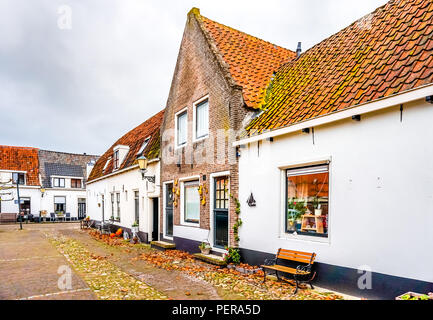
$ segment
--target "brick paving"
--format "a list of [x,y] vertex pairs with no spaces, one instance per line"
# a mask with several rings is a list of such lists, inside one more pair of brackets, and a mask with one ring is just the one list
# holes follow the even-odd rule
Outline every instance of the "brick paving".
[[61,226],[64,228],[76,228],[76,224],[58,224],[54,225],[24,225],[24,230],[19,230],[19,225],[0,225],[0,299],[67,299],[83,299],[87,300],[96,298],[86,284],[76,273],[72,271],[72,290],[68,291],[59,288],[58,281],[61,274],[58,274],[59,267],[69,265],[65,258],[47,240],[45,233]]

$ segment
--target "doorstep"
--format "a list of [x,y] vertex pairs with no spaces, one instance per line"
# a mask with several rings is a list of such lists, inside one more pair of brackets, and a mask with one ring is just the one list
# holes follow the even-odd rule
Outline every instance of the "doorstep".
[[173,243],[171,243],[163,241],[153,241],[149,244],[151,244],[151,248],[152,248],[163,251],[168,250],[172,250],[176,249],[176,245]]
[[227,264],[223,258],[224,257],[213,254],[204,254],[199,253],[192,255],[197,259],[214,265],[221,266],[226,266]]

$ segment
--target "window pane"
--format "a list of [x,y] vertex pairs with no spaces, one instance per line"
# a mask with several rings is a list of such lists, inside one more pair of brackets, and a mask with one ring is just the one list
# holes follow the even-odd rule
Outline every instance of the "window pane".
[[203,102],[196,106],[196,138],[205,137],[208,133],[208,102],[207,100]]
[[178,145],[182,145],[186,143],[187,141],[187,114],[186,112],[178,116],[177,131]]
[[200,213],[200,206],[199,208],[200,203],[199,192],[198,194],[197,186],[185,186],[185,221],[192,222],[197,222],[199,221]]
[[329,174],[327,166],[316,166],[314,167],[287,170],[287,179],[286,183],[287,191],[286,231],[312,235],[326,237],[328,232],[328,212],[329,190]]

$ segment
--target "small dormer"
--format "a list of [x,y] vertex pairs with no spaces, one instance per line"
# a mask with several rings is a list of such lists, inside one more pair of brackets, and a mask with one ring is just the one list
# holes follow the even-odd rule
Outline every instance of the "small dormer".
[[123,145],[117,145],[117,146],[113,148],[113,171],[118,170],[126,157],[130,149],[129,146]]

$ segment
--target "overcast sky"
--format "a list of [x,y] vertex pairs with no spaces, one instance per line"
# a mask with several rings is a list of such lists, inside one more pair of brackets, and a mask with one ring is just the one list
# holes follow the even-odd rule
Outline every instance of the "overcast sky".
[[357,1],[337,0],[218,0],[164,0],[100,0],[64,1],[50,0],[0,0],[0,144],[37,147],[51,150],[81,153],[101,154],[118,138],[163,108],[166,102],[188,10],[195,6],[201,9],[201,14],[211,19],[295,51],[297,42],[301,41],[305,50],[384,4],[385,0],[362,0]]

